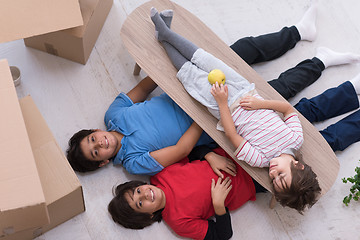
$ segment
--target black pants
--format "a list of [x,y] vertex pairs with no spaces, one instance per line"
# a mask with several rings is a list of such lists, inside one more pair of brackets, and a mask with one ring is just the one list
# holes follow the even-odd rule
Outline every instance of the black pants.
[[[301,38],[295,26],[289,28],[285,27],[281,31],[256,37],[248,37],[239,40],[230,47],[248,64],[252,64],[271,60],[281,56],[289,50],[293,48]],[[357,94],[350,82],[346,82],[338,87],[330,89],[319,95],[310,99],[303,98],[295,107],[301,114],[311,122],[322,121],[340,115],[358,108],[359,104]],[[325,67],[319,59],[315,58],[303,61],[293,68],[290,69],[281,74],[278,79],[270,80],[269,84],[286,99],[294,96],[306,87],[310,85],[318,79]],[[354,113],[325,129],[320,132],[334,151],[343,150],[350,145],[360,140],[360,110]]]
[[[250,65],[253,64],[272,60],[281,56],[289,50],[293,48],[300,39],[300,36],[295,26],[289,27],[291,28],[285,27],[279,32],[267,34],[256,37],[247,37],[239,40],[230,46],[244,61]],[[278,79],[272,80],[268,82],[272,87],[286,99],[288,99],[294,96],[299,92],[317,80],[320,76],[325,67],[317,58],[314,58],[303,61],[293,68],[290,69],[281,74]]]

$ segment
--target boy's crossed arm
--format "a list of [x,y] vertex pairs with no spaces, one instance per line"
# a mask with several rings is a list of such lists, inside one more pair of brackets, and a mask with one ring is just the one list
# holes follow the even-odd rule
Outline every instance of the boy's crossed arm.
[[227,85],[222,85],[224,84],[219,85],[217,81],[213,86],[211,90],[211,93],[214,97],[219,107],[221,121],[224,128],[225,134],[232,143],[236,149],[244,140],[244,138],[237,133],[234,122],[232,118],[230,110],[228,106],[228,89]]
[[264,100],[251,96],[247,96],[240,100],[240,106],[247,110],[266,109],[270,109],[281,113],[285,116],[284,117],[296,111],[294,109],[288,102],[285,101],[273,100]]
[[[234,122],[232,118],[230,110],[228,106],[228,87],[222,84],[220,85],[216,82],[211,89],[211,93],[214,97],[219,106],[221,121],[226,135],[235,147],[238,147],[245,139],[237,133]],[[240,102],[240,106],[247,110],[266,109],[270,109],[282,113],[284,117],[296,111],[294,109],[287,101],[269,100],[264,100],[256,98],[252,96],[248,96],[243,98]]]

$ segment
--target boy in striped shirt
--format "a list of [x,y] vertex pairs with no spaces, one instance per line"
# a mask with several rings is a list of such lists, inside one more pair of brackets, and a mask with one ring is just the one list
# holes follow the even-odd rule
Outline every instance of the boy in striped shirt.
[[[299,162],[296,158],[296,154],[303,142],[303,135],[301,123],[295,110],[288,102],[273,100],[265,100],[257,93],[243,97],[239,99],[228,108],[228,86],[216,83],[212,87],[211,92],[218,104],[220,112],[221,122],[226,135],[236,148],[235,153],[238,159],[246,162],[253,167],[269,167],[269,175],[272,180],[275,191],[279,191],[291,185],[292,179],[291,167],[304,169],[304,164]],[[283,120],[276,112],[282,113],[284,118]]]
[[[219,119],[218,129],[223,130],[237,149],[236,154],[238,158],[255,167],[269,167],[269,175],[273,183],[275,193],[288,192],[293,193],[289,191],[294,173],[302,179],[298,184],[310,183],[310,185],[302,186],[310,197],[300,204],[300,209],[291,204],[284,205],[296,208],[300,213],[306,205],[312,206],[316,201],[317,194],[321,191],[315,174],[308,165],[300,161],[294,156],[303,143],[303,135],[300,121],[293,107],[287,101],[264,100],[256,93],[254,85],[223,62],[176,33],[169,29],[155,8],[151,8],[151,18],[155,25],[155,34],[165,49],[174,66],[178,69],[177,77],[191,96],[208,108],[209,112]],[[214,69],[219,69],[223,71],[226,77],[226,85],[210,85],[208,81],[208,73]],[[276,112],[284,114],[284,121]]]

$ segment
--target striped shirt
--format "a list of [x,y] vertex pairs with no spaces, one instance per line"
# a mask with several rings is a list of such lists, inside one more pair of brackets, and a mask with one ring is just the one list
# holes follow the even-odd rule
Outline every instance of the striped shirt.
[[[285,116],[284,121],[275,111],[266,109],[250,110],[245,110],[241,107],[239,107],[233,111],[232,116],[238,134],[242,136],[244,140],[238,147],[235,152],[238,159],[247,162],[250,166],[257,167],[268,167],[271,159],[279,156],[283,153],[289,153],[292,149],[297,150],[300,148],[303,142],[303,136],[302,127],[298,116],[295,112]],[[253,96],[262,99],[260,95],[256,94]]]

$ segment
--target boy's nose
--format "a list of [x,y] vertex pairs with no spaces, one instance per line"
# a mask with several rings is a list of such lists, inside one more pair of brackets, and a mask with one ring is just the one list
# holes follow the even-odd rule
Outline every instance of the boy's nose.
[[278,176],[277,171],[276,170],[272,170],[269,174],[270,178],[273,180],[277,178]]
[[147,194],[143,191],[140,196],[140,199],[143,200],[147,200]]
[[102,147],[103,145],[102,139],[101,141],[100,139],[97,143],[98,148],[99,147]]

